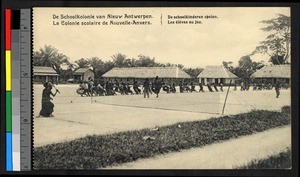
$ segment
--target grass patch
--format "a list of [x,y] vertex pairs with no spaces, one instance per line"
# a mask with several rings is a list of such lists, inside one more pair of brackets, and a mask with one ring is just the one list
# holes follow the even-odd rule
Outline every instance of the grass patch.
[[240,167],[237,169],[288,169],[292,168],[292,156],[291,149],[288,149],[288,150],[279,154],[275,155],[273,155],[265,159],[258,160],[254,160],[247,165],[245,166]]
[[173,125],[160,127],[155,131],[148,129],[133,131],[122,132],[113,134],[88,136],[67,142],[52,144],[40,147],[34,148],[34,169],[94,169],[134,161],[138,159],[152,157],[156,155],[188,149],[195,147],[201,147],[209,144],[259,132],[279,126],[290,124],[290,114],[286,112],[280,112],[260,110],[256,110],[248,113],[209,119],[201,121],[178,123]]

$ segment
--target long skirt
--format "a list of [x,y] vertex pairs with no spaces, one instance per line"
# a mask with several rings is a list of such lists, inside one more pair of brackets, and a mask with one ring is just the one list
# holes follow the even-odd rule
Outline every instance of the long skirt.
[[53,107],[54,109],[54,104],[50,101],[46,101],[48,102],[42,102],[42,108],[40,112],[40,115],[45,117],[49,117],[53,112],[54,111]]

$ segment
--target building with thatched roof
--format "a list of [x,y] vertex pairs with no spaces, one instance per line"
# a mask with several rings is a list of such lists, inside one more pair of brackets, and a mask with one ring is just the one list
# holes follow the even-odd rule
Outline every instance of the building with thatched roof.
[[51,67],[35,66],[33,67],[34,81],[36,83],[40,83],[47,82],[49,81],[55,83],[53,82],[58,82],[59,78],[59,74]]
[[136,82],[141,83],[143,82],[145,78],[154,79],[157,75],[161,80],[162,78],[165,83],[174,83],[176,84],[180,82],[178,81],[190,81],[191,77],[191,76],[181,69],[177,67],[133,67],[129,68],[114,68],[102,75],[105,81],[112,81],[117,80],[118,82],[122,82],[133,83],[133,81],[138,81]]
[[94,80],[94,72],[89,68],[78,68],[73,74],[73,76],[74,80],[79,81],[84,81],[88,80],[89,77]]
[[290,65],[267,65],[265,66],[251,75],[251,78],[255,80],[253,81],[260,82],[274,83],[277,81],[284,83],[290,83],[291,76],[291,72]]
[[199,78],[199,83],[201,83],[205,85],[212,83],[216,83],[217,84],[221,83],[224,84],[228,84],[231,82],[232,84],[235,83],[238,78],[237,76],[232,73],[227,69],[223,66],[206,66],[204,70],[199,74],[197,78]]

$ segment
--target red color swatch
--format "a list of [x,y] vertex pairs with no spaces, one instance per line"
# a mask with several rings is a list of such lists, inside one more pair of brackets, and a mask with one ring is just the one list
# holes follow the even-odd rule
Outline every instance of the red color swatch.
[[11,9],[5,9],[5,50],[11,50]]

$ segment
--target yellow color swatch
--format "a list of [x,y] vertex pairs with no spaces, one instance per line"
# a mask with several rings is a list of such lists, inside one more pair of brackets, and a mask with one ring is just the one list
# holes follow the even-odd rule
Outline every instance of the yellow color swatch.
[[6,65],[5,63],[6,67],[6,91],[11,91],[11,80],[12,82],[11,75],[12,77],[11,70],[11,50],[6,50],[5,53],[5,59],[6,57],[5,61]]

